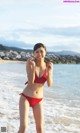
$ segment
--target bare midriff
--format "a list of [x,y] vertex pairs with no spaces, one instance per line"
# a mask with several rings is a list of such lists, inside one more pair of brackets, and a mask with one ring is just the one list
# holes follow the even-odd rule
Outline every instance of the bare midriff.
[[35,83],[33,84],[28,84],[25,88],[22,93],[23,93],[27,96],[33,97],[36,98],[43,98],[43,84]]

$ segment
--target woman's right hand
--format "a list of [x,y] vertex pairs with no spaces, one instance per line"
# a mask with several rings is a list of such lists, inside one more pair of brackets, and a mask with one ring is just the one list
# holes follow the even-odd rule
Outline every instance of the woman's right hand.
[[33,57],[29,57],[27,60],[26,67],[26,69],[28,81],[29,84],[29,82],[33,84],[34,83],[35,75],[35,58]]
[[28,58],[27,62],[33,67],[35,67],[35,58],[33,57],[29,57],[31,58]]

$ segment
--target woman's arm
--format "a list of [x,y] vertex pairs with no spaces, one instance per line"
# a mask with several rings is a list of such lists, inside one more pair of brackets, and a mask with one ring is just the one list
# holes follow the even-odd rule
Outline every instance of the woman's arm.
[[53,76],[52,77],[53,73],[53,64],[50,62],[48,62],[47,65],[47,72],[48,76],[47,81],[48,86],[51,87],[52,86]]
[[35,74],[35,62],[33,57],[30,57],[27,61],[26,66],[26,70],[28,79],[28,83],[33,84],[34,84]]

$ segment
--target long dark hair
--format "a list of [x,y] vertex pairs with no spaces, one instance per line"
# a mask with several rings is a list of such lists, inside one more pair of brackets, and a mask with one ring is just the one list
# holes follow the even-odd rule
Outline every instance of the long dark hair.
[[46,52],[46,48],[44,44],[42,43],[38,43],[34,45],[33,52],[39,48],[42,47],[45,49]]

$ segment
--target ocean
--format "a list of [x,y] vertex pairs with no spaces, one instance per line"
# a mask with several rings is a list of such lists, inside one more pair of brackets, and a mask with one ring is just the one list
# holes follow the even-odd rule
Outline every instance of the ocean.
[[[44,98],[43,102],[44,114],[44,125],[45,133],[80,133],[80,64],[76,65],[77,64],[54,64],[53,67],[53,85],[50,89],[47,85],[46,83],[44,86]],[[9,63],[4,63],[0,64],[0,130],[2,133],[5,129],[5,132],[10,133],[17,133],[19,128],[19,93],[25,88],[25,84],[24,84],[27,79],[26,72],[26,66],[25,62],[7,62]],[[33,117],[32,108],[30,108],[29,117],[29,124],[28,131],[25,133],[36,133],[35,124]]]

